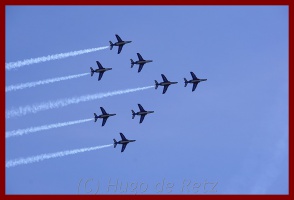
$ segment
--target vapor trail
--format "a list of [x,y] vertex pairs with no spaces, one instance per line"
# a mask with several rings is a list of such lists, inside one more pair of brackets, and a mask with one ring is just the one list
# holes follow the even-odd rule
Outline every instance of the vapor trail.
[[48,159],[62,157],[70,155],[72,155],[85,152],[96,150],[112,146],[114,144],[107,144],[109,145],[98,146],[86,148],[77,149],[64,151],[53,153],[47,154],[43,154],[35,156],[25,158],[21,158],[7,161],[6,164],[6,168],[14,167],[20,165],[24,165],[36,162],[42,161]]
[[145,86],[147,87],[142,87],[131,89],[120,90],[111,92],[94,94],[90,95],[85,95],[83,96],[64,99],[57,100],[55,101],[51,101],[33,105],[29,105],[15,109],[12,109],[8,111],[6,111],[6,118],[17,117],[29,114],[30,113],[35,113],[46,110],[51,109],[64,107],[73,104],[77,104],[81,102],[84,102],[99,99],[117,95],[120,95],[133,92],[144,90],[155,87],[153,86]]
[[28,88],[35,87],[39,85],[42,85],[57,82],[71,79],[78,78],[84,76],[89,75],[89,73],[85,73],[81,74],[67,76],[54,78],[42,80],[34,82],[22,83],[20,84],[7,86],[5,90],[6,92],[18,90]]
[[57,54],[34,58],[26,59],[22,61],[18,61],[14,62],[5,63],[6,70],[9,70],[21,67],[27,65],[29,65],[44,62],[48,61],[61,59],[69,57],[71,57],[84,54],[101,50],[108,48],[109,48],[109,46],[105,46],[103,47],[93,48],[76,51],[72,51],[70,52]]
[[86,119],[73,121],[66,122],[53,124],[45,125],[36,127],[32,127],[25,129],[20,129],[6,132],[6,138],[17,136],[23,136],[21,135],[32,133],[41,131],[46,130],[53,129],[51,128],[56,128],[78,124],[94,120],[91,117],[90,119]]

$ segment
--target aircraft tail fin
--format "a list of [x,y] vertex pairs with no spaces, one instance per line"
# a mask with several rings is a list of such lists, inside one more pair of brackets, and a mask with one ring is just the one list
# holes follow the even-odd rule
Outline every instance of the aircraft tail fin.
[[110,45],[110,49],[111,51],[113,47],[113,43],[110,41],[109,40]]
[[93,68],[91,67],[90,66],[91,72],[91,76],[93,76],[94,72]]
[[95,123],[97,121],[98,117],[96,113],[94,113],[94,115]]
[[155,79],[155,89],[159,88],[158,87],[158,83]]
[[117,142],[115,139],[113,139],[114,143],[114,148],[116,148]]
[[134,61],[131,59],[130,58],[131,62],[131,69],[134,65]]
[[136,118],[135,117],[135,112],[132,110],[131,109],[132,113],[132,119]]
[[186,78],[184,78],[185,84],[185,88],[187,86],[188,82]]

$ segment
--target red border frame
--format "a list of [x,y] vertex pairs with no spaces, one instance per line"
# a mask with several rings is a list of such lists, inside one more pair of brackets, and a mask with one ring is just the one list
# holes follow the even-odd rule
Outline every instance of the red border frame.
[[[291,157],[293,150],[293,136],[290,135],[291,129],[291,105],[290,107],[291,97],[290,88],[293,83],[290,78],[292,72],[290,67],[293,63],[293,56],[291,60],[293,45],[293,41],[291,38],[291,33],[293,33],[293,24],[290,26],[291,22],[293,23],[293,11],[292,11],[294,3],[291,4],[291,0],[193,0],[177,0],[173,1],[169,0],[146,0],[142,1],[134,0],[124,0],[123,2],[118,0],[85,0],[81,1],[65,0],[45,0],[41,1],[33,0],[1,0],[1,19],[2,23],[1,30],[2,38],[1,42],[2,46],[1,62],[5,64],[5,6],[8,5],[288,5],[289,7],[289,195],[159,195],[163,198],[174,199],[179,197],[187,199],[197,198],[206,199],[214,198],[229,199],[240,199],[255,198],[271,200],[272,199],[293,199],[293,174],[290,170],[293,162],[293,156]],[[50,198],[54,195],[7,195],[5,193],[5,114],[5,66],[1,68],[1,82],[3,98],[1,98],[1,108],[3,112],[1,123],[2,136],[1,139],[2,153],[0,154],[0,158],[3,162],[2,167],[1,195],[1,199],[6,198],[12,199],[16,198],[29,199]],[[68,198],[75,199],[83,197],[92,198],[118,198],[123,199],[136,198],[145,199],[160,196],[158,195],[123,195],[119,197],[116,195],[82,195],[84,196],[76,195],[55,195],[54,198]]]

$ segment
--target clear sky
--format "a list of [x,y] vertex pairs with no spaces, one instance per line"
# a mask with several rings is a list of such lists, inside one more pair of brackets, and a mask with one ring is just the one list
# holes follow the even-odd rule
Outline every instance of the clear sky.
[[[111,147],[6,169],[6,194],[135,194],[288,194],[288,7],[282,6],[146,6],[6,6],[6,63],[43,56],[109,45],[109,40],[116,42],[115,34],[119,34],[123,40],[129,40],[133,42],[124,46],[121,54],[117,54],[117,46],[111,51],[107,49],[69,58],[30,65],[14,70],[6,71],[6,86],[51,78],[85,73],[90,72],[90,67],[97,68],[95,61],[100,61],[102,66],[114,68],[105,73],[101,81],[97,82],[97,74],[74,79],[6,93],[6,110],[47,101],[98,93],[153,85],[155,80],[162,81],[160,74],[165,74],[170,81],[179,81],[177,85],[170,86],[166,94],[162,94],[162,87],[90,101],[19,117],[6,119],[6,131],[77,120],[92,118],[94,112],[101,114],[99,107],[103,106],[107,112],[118,114],[109,118],[105,126],[101,127],[101,119],[70,126],[38,132],[6,139],[6,160],[95,146],[111,144],[114,138],[120,139],[119,132],[124,133],[127,138],[137,141],[128,145],[124,153],[120,152],[120,145],[115,149]],[[131,119],[131,108],[138,112],[138,102],[147,110],[152,110],[156,112],[146,116],[143,123],[139,125],[139,118]],[[194,93],[190,83],[185,89],[183,78],[191,79],[190,70],[200,78],[208,78],[206,82],[200,83]],[[146,59],[150,59],[154,62],[146,64],[141,72],[137,72],[138,66],[130,67],[130,59],[136,60],[138,51]]]

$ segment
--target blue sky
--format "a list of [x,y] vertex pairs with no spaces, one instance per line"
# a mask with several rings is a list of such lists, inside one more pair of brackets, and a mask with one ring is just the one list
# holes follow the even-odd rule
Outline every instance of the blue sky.
[[[109,40],[116,41],[114,34],[119,34],[123,40],[132,40],[131,44],[125,45],[121,53],[117,55],[117,47],[69,58],[25,66],[16,70],[6,71],[6,86],[14,84],[89,72],[90,67],[97,68],[95,61],[100,61],[104,67],[110,67],[114,70],[105,73],[101,81],[97,82],[97,74],[80,78],[12,92],[6,93],[6,110],[37,103],[71,97],[153,85],[155,80],[161,81],[161,73],[165,74],[170,81],[179,81],[177,85],[170,86],[166,94],[162,95],[162,88],[148,90],[95,100],[6,120],[6,131],[62,122],[91,118],[95,112],[100,114],[100,106],[117,115],[108,119],[105,126],[101,128],[101,119],[96,124],[92,121],[84,123],[6,139],[6,160],[93,146],[111,144],[113,138],[119,139],[119,132],[124,133],[127,138],[137,141],[128,145],[124,153],[120,153],[120,148],[110,147],[98,150],[6,169],[6,194],[119,194],[123,193],[138,194],[288,194],[288,7],[284,6],[129,6],[6,6],[6,62],[10,62],[54,54],[97,47],[108,46]],[[147,115],[143,123],[139,125],[139,118],[131,119],[131,109],[137,110],[138,102],[147,110],[155,110],[154,114]],[[191,92],[192,85],[184,86],[183,77],[190,79],[190,70],[200,78],[209,79],[199,84],[195,92]],[[138,52],[146,59],[153,59],[152,63],[146,64],[141,72],[137,73],[137,66],[130,68],[130,59],[137,59]],[[115,190],[114,184],[119,184]]]

